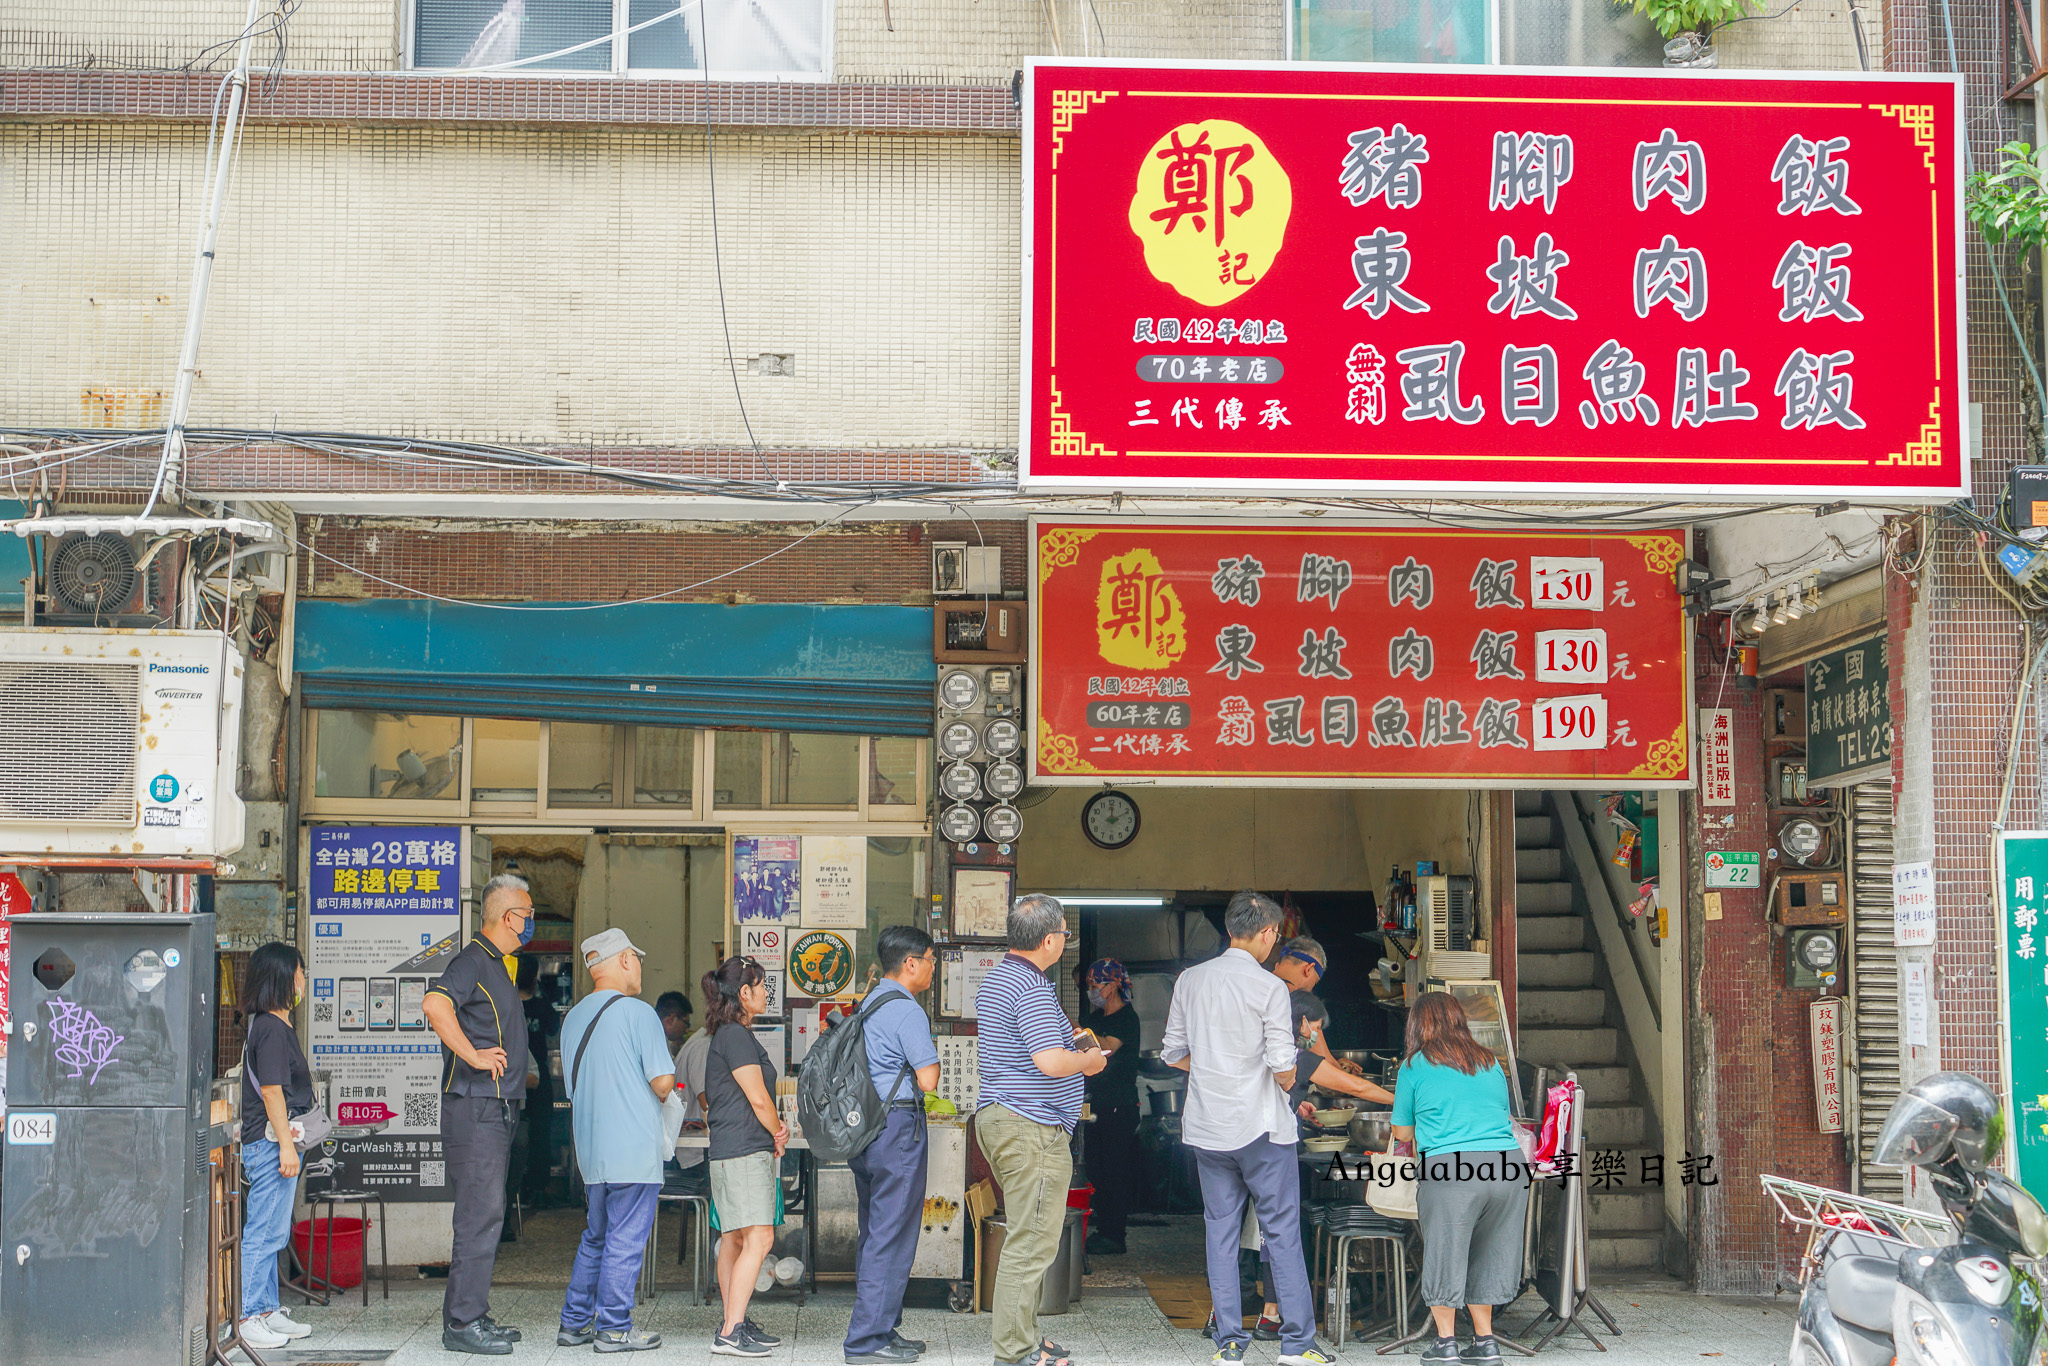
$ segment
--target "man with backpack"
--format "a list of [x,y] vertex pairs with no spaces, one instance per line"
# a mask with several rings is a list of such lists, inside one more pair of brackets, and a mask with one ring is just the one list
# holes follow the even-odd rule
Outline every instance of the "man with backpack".
[[609,928],[583,941],[582,949],[595,989],[568,1013],[560,1034],[566,1092],[572,1103],[575,1151],[587,1194],[587,1227],[576,1254],[557,1339],[560,1346],[594,1345],[597,1352],[646,1351],[660,1346],[660,1336],[635,1329],[631,1316],[642,1259],[657,1212],[665,1144],[660,1109],[677,1082],[665,1034],[655,1010],[640,999],[643,955],[621,929]]
[[922,1220],[929,1149],[924,1107],[924,1093],[937,1090],[940,1068],[928,1018],[914,998],[930,987],[936,968],[931,936],[912,926],[896,925],[883,928],[877,936],[877,956],[884,976],[869,993],[860,1012],[869,1077],[887,1116],[868,1145],[847,1160],[856,1184],[859,1220],[856,1301],[844,1345],[844,1361],[851,1366],[916,1362],[925,1345],[897,1332]]

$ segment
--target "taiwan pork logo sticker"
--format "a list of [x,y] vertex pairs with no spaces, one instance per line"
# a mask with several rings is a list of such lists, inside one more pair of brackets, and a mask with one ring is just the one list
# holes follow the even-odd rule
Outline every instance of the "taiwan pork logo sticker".
[[1218,306],[1238,298],[1265,276],[1281,249],[1292,206],[1291,180],[1258,135],[1235,121],[1209,119],[1174,127],[1149,149],[1138,171],[1128,222],[1142,244],[1146,264],[1154,277],[1200,305]]
[[792,985],[802,994],[816,998],[827,998],[839,995],[848,988],[854,972],[854,955],[850,942],[842,935],[827,931],[812,931],[804,934],[795,941],[790,954],[788,974]]

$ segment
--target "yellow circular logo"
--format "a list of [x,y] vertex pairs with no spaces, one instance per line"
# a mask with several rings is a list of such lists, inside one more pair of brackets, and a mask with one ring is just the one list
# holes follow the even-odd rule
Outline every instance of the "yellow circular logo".
[[1156,555],[1148,549],[1136,549],[1103,562],[1096,604],[1099,653],[1106,662],[1136,669],[1164,669],[1180,661],[1188,648],[1186,615]]
[[1261,279],[1280,252],[1292,205],[1290,178],[1259,137],[1241,124],[1215,119],[1183,124],[1171,130],[1148,151],[1139,169],[1129,213],[1130,226],[1141,241],[1148,268],[1157,279],[1199,304],[1217,306],[1238,298]]

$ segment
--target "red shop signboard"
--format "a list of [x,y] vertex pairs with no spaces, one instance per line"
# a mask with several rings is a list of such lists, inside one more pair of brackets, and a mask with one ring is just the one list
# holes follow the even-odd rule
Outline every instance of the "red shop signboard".
[[1032,605],[1033,778],[1044,783],[1092,784],[1137,778],[1202,785],[1545,786],[1685,787],[1691,783],[1685,618],[1672,576],[1687,547],[1681,530],[1505,534],[1476,531],[1069,522],[1034,523],[1037,586]]
[[1621,497],[1647,494],[1937,500],[1967,494],[1958,78],[1937,75],[1504,73],[1497,70],[1042,62],[1028,68],[1025,190],[1026,312],[1020,482],[1028,489],[1422,490]]

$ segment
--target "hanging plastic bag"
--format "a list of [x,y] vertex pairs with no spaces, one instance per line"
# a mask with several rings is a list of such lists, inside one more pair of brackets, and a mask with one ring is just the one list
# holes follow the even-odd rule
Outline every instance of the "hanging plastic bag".
[[686,1108],[683,1099],[683,1089],[680,1085],[663,1100],[661,1115],[663,1134],[664,1161],[673,1158],[680,1133],[685,1122]]
[[1544,1117],[1530,1159],[1542,1170],[1555,1171],[1555,1162],[1569,1134],[1574,1109],[1578,1103],[1578,1085],[1568,1078],[1548,1088]]

